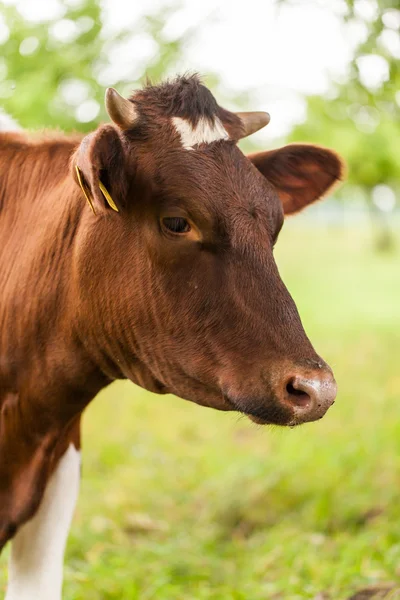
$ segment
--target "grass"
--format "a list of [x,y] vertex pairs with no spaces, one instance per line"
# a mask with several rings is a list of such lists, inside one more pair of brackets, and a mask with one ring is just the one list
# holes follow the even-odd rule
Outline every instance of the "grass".
[[[368,232],[298,226],[287,224],[276,250],[280,270],[297,303],[306,328],[318,351],[333,366],[339,386],[338,400],[322,421],[293,430],[257,427],[242,417],[201,408],[173,397],[151,395],[126,382],[114,384],[99,395],[87,411],[84,426],[83,477],[81,495],[67,549],[64,596],[68,600],[247,600],[346,599],[358,588],[377,582],[400,581],[400,368],[400,302],[399,251],[388,255],[374,253]],[[0,563],[0,587],[6,586],[6,555]]]

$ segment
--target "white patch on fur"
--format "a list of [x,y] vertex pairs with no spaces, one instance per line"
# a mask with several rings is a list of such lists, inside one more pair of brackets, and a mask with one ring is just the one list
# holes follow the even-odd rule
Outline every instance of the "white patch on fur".
[[71,444],[61,459],[55,471],[48,482],[41,505],[32,519],[22,526],[12,541],[11,554],[9,568],[9,581],[6,600],[61,600],[63,569],[63,560],[66,542],[78,494],[80,477],[80,452]]
[[15,120],[14,120],[7,114],[0,109],[0,132],[3,131],[9,131],[18,130],[22,129],[20,127]]
[[173,117],[172,120],[177,131],[180,135],[183,147],[186,149],[191,150],[196,145],[204,143],[209,143],[220,140],[228,140],[229,136],[218,116],[214,118],[214,124],[204,117],[200,118],[196,126],[193,126],[188,120],[178,117]]

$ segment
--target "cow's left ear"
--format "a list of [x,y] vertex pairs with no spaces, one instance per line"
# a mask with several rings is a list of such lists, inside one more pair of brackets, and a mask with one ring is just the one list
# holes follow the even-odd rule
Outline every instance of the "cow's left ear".
[[284,210],[285,214],[295,213],[327,193],[334,184],[343,178],[344,166],[338,155],[328,149],[311,145],[293,144],[275,150],[251,154],[248,157],[262,174],[277,188]]
[[125,205],[128,188],[128,180],[126,170],[126,159],[122,140],[116,129],[111,125],[104,125],[83,139],[72,160],[73,175],[77,184],[78,184],[95,214],[102,214],[112,211],[119,212]]

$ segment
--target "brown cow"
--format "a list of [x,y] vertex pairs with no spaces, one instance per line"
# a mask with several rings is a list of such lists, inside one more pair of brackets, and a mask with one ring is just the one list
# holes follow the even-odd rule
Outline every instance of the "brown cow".
[[156,393],[170,392],[208,407],[242,412],[258,423],[296,425],[321,418],[335,399],[336,386],[331,370],[314,350],[303,329],[296,307],[279,276],[272,252],[286,214],[296,212],[325,194],[342,175],[341,160],[330,150],[307,145],[294,145],[245,157],[235,142],[269,122],[267,113],[232,113],[220,108],[209,91],[193,76],[154,87],[148,86],[126,101],[113,90],[106,91],[107,110],[113,122],[83,138],[54,135],[32,138],[18,131],[0,135],[0,548],[14,535],[7,600],[57,599],[61,597],[63,552],[78,490],[79,474],[79,422],[81,413],[101,388],[117,379],[127,378]]

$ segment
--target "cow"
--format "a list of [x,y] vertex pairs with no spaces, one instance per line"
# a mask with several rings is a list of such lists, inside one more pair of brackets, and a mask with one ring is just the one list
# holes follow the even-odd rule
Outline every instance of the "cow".
[[273,250],[286,215],[295,213],[327,193],[342,178],[342,160],[331,150],[311,145],[297,144],[244,156],[236,142],[269,123],[268,112],[235,113],[222,108],[197,76],[183,76],[158,85],[148,84],[126,100],[113,89],[106,90],[105,103],[111,121],[85,136],[52,133],[31,135],[17,131],[0,133],[0,549],[12,538],[7,600],[61,599],[63,554],[78,492],[80,464],[80,420],[83,410],[101,389],[117,379],[129,379],[151,392],[173,394],[196,403],[224,411],[238,411],[259,424],[294,426],[321,418],[334,401],[337,389],[331,369],[316,353],[303,328],[296,306],[278,273]]

